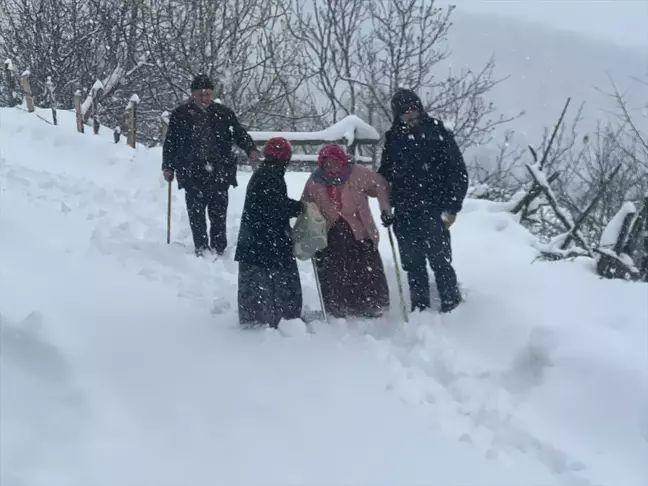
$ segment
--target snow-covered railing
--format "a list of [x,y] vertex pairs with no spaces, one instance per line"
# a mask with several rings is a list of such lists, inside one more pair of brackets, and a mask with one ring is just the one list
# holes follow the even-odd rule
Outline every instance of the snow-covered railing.
[[261,146],[273,137],[283,137],[296,145],[320,145],[330,143],[337,143],[346,145],[347,147],[357,144],[362,144],[367,145],[376,144],[380,139],[380,135],[376,129],[355,115],[349,115],[325,130],[310,132],[268,131],[251,131],[250,134],[255,141]]
[[[355,160],[360,163],[369,164],[374,163],[374,156],[359,155],[357,149],[362,146],[372,147],[378,144],[381,137],[377,130],[355,115],[349,115],[325,130],[309,132],[273,131],[249,131],[250,135],[259,147],[263,146],[267,141],[274,137],[284,137],[295,147],[314,147],[332,143],[338,144],[346,147],[346,151],[354,156]],[[293,161],[309,164],[317,162],[317,154],[293,153]]]
[[[325,130],[309,132],[279,131],[249,131],[250,135],[260,149],[269,139],[276,137],[282,137],[288,140],[293,147],[315,147],[333,143],[344,146],[347,152],[353,155],[355,160],[362,164],[374,164],[374,155],[360,155],[357,149],[362,146],[373,147],[379,143],[381,137],[376,129],[355,115],[349,115]],[[298,153],[294,151],[292,159],[295,163],[293,169],[307,168],[317,162],[317,154]],[[162,141],[165,137],[169,122],[170,113],[166,111],[161,115],[162,129]]]

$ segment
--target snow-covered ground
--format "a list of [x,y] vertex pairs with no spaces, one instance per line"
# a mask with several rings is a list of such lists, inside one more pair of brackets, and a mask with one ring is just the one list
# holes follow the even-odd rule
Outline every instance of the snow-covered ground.
[[[430,312],[412,316],[407,326],[400,319],[394,267],[386,233],[380,242],[392,293],[392,315],[383,321],[315,323],[313,335],[296,323],[284,323],[279,331],[240,331],[236,322],[236,266],[231,252],[220,262],[193,257],[182,192],[173,191],[172,245],[166,245],[166,190],[159,174],[161,151],[116,146],[107,130],[98,136],[77,134],[70,113],[59,113],[60,127],[48,125],[34,115],[15,109],[0,109],[0,483],[4,486],[179,486],[205,484],[250,485],[507,485],[646,486],[648,473],[648,285],[596,279],[590,262],[534,263],[533,239],[509,214],[495,212],[485,202],[469,201],[452,230],[456,267],[468,297],[464,305],[444,319]],[[232,190],[228,224],[230,245],[235,244],[248,173],[239,174],[239,187]],[[306,305],[317,310],[318,299],[310,266],[300,262]],[[288,174],[289,192],[299,198],[306,174]]]

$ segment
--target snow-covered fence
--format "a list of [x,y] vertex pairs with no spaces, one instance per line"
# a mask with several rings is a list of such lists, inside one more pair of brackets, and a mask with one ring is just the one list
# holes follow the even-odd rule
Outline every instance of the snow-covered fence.
[[[274,137],[284,137],[295,147],[315,147],[333,143],[345,147],[346,152],[352,155],[357,163],[368,165],[374,164],[375,156],[359,155],[359,148],[363,146],[374,148],[379,142],[381,137],[376,129],[355,115],[349,115],[325,130],[310,132],[291,132],[251,131],[250,134],[258,147],[262,147],[268,140]],[[309,169],[317,162],[317,154],[310,154],[293,152],[292,170]],[[376,152],[371,149],[372,154]]]
[[85,115],[90,107],[90,112],[92,119],[93,132],[95,135],[99,133],[100,126],[101,126],[99,118],[98,101],[101,94],[104,89],[103,83],[99,80],[96,80],[91,89],[89,94],[86,99],[81,105],[81,111],[84,121],[87,119]]
[[128,127],[127,144],[133,148],[137,147],[136,146],[137,138],[137,107],[140,102],[140,98],[137,94],[133,94],[130,99],[126,109],[128,120]]
[[22,85],[23,91],[25,95],[25,99],[27,107],[27,111],[31,113],[35,111],[33,96],[30,80],[30,70],[25,70],[22,75]]
[[636,205],[631,202],[626,202],[608,224],[602,234],[598,247],[595,251],[599,254],[597,265],[597,273],[604,278],[619,278],[629,280],[640,280],[648,282],[648,195],[643,202],[641,211],[638,211]]
[[17,88],[14,76],[14,70],[13,63],[11,59],[6,59],[4,62],[4,82],[6,89],[6,102],[8,107],[14,107],[20,104],[21,98],[16,88]]
[[46,96],[46,100],[50,106],[52,116],[53,126],[58,124],[57,114],[57,110],[58,106],[56,94],[56,88],[51,76],[48,75],[46,85],[47,89]]
[[[344,146],[347,153],[351,154],[357,163],[368,165],[374,164],[375,160],[374,156],[359,155],[359,147],[375,147],[379,142],[381,137],[377,130],[355,115],[350,115],[325,130],[310,132],[274,131],[250,131],[249,133],[259,149],[269,140],[274,137],[282,137],[288,140],[294,148],[315,147],[327,144],[338,144]],[[317,161],[317,154],[300,153],[293,150],[291,170],[310,170]],[[161,116],[162,143],[166,137],[170,113],[166,111]],[[248,161],[241,158],[241,165],[246,165]],[[375,154],[375,150],[370,151]]]
[[76,90],[74,97],[74,102],[76,118],[77,131],[80,133],[85,133],[84,126],[84,121],[81,106],[82,106],[81,101],[81,97],[82,95],[81,90]]
[[10,58],[4,61],[4,70],[2,83],[0,83],[0,96],[4,92],[4,97],[8,107],[18,107],[21,103],[24,97],[27,111],[31,113],[35,111],[34,99],[30,79],[31,72],[27,68],[20,77],[21,80],[20,85],[17,83],[15,75],[16,71]]

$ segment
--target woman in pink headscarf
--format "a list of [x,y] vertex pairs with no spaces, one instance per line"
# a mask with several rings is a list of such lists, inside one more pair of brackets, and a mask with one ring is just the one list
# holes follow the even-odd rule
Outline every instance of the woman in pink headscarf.
[[388,192],[388,186],[384,178],[370,169],[355,164],[339,145],[327,145],[319,152],[318,167],[307,181],[302,197],[302,201],[314,203],[327,221],[328,246],[316,255],[315,261],[320,281],[326,312],[335,317],[379,317],[389,306],[389,292],[382,260],[378,250],[379,233],[369,208],[368,197],[377,197],[383,220],[391,218],[391,209]]

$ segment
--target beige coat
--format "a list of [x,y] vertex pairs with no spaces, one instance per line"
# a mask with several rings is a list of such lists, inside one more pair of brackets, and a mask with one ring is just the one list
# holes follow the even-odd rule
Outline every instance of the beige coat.
[[389,199],[388,184],[382,176],[367,168],[355,164],[348,180],[342,186],[342,208],[341,212],[337,210],[335,202],[329,196],[326,185],[317,183],[311,177],[307,182],[303,191],[302,200],[306,202],[313,202],[327,221],[327,228],[330,229],[341,216],[350,225],[356,240],[372,239],[377,248],[379,239],[379,232],[371,213],[368,200],[369,197],[377,197],[381,210],[391,210]]

